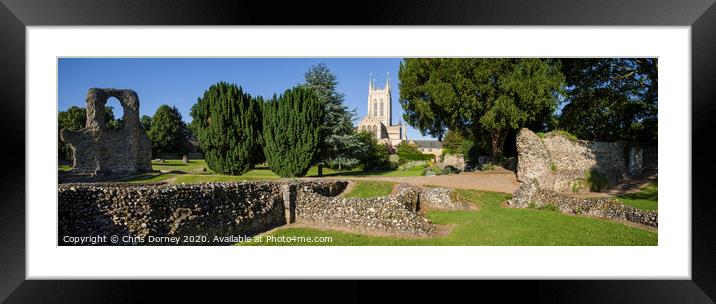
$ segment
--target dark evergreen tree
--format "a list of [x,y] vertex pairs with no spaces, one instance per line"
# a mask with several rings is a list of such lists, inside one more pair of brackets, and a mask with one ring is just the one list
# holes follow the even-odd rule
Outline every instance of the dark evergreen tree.
[[337,82],[336,76],[330,71],[325,63],[320,63],[310,68],[304,75],[306,86],[314,90],[319,99],[324,103],[324,110],[322,143],[320,152],[317,156],[319,165],[326,164],[331,167],[339,169],[355,167],[359,162],[359,160],[366,152],[368,147],[362,144],[355,133],[352,121],[355,114],[355,110],[351,111],[344,105],[345,96],[336,90]]
[[493,157],[502,155],[505,141],[510,132],[525,126],[546,125],[545,113],[552,113],[557,107],[559,95],[563,89],[564,78],[559,69],[559,61],[551,59],[523,58],[407,58],[401,63],[399,71],[400,85],[400,102],[404,110],[404,120],[425,134],[430,134],[441,140],[448,128],[459,132],[468,139],[476,143],[487,140]]
[[252,97],[235,84],[220,82],[210,87],[192,108],[190,114],[193,118],[190,128],[199,142],[209,168],[215,172],[226,174],[239,175],[251,169],[262,158],[261,153],[261,99]]
[[658,62],[656,58],[572,58],[561,59],[562,65],[561,69],[565,76],[567,84],[565,105],[559,118],[558,128],[566,130],[581,139],[607,141],[657,142],[658,132]]
[[140,119],[140,123],[145,133],[148,133],[151,127],[152,117],[151,117],[147,115],[142,115]]
[[317,155],[321,141],[324,110],[323,103],[312,88],[298,86],[285,92],[281,95],[263,104],[263,149],[266,160],[272,171],[283,177],[294,177],[305,176]]

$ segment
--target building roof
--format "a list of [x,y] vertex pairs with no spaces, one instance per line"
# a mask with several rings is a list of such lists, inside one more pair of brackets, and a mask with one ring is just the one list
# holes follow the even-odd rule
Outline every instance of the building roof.
[[436,140],[411,140],[410,142],[414,143],[418,148],[429,148],[438,149],[442,148],[442,144],[440,141]]

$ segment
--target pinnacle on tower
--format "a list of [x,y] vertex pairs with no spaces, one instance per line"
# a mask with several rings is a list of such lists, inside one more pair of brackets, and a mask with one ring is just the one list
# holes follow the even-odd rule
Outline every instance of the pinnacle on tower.
[[390,79],[389,72],[387,72],[386,75],[386,84],[385,89],[388,90],[390,89]]

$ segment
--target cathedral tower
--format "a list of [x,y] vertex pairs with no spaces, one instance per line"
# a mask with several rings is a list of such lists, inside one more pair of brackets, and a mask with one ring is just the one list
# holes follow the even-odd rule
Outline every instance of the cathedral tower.
[[386,83],[383,88],[376,88],[372,74],[369,78],[368,105],[367,115],[361,121],[357,129],[360,131],[366,131],[375,134],[376,139],[396,145],[402,141],[407,139],[407,132],[406,127],[401,122],[397,125],[392,125],[392,103],[390,83],[390,77],[387,73]]
[[369,84],[368,105],[368,110],[369,116],[378,118],[383,123],[388,126],[392,125],[392,103],[390,87],[390,81],[389,74],[387,74],[386,83],[382,89],[376,87],[371,73]]

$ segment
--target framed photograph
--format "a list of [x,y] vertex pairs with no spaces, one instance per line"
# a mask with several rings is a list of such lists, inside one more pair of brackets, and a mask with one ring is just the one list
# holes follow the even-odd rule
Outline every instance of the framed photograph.
[[[166,290],[130,281],[145,279],[484,279],[483,292],[497,293],[494,287],[515,284],[529,293],[510,295],[516,299],[542,292],[542,300],[602,302],[711,302],[716,297],[712,193],[708,173],[713,167],[708,147],[713,90],[716,10],[710,1],[572,3],[507,1],[503,3],[381,3],[358,5],[348,14],[326,7],[290,4],[279,8],[267,4],[99,1],[95,2],[4,1],[0,9],[3,36],[3,99],[8,157],[0,225],[5,229],[0,271],[0,297],[11,302],[57,302],[102,301],[121,293],[120,301],[141,301],[143,292],[166,294]],[[382,288],[367,281],[351,283],[325,282],[324,289],[350,291],[347,300],[368,299],[364,289]]]

